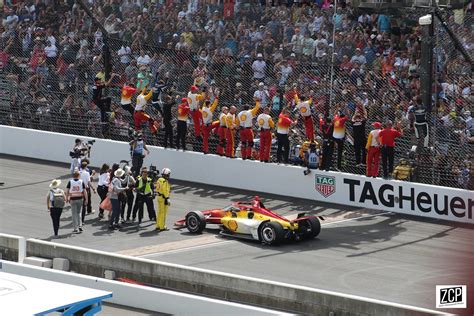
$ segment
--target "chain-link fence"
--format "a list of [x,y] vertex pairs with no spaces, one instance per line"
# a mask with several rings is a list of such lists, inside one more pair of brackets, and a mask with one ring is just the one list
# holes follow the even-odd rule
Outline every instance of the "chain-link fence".
[[[143,7],[112,6],[97,0],[94,12],[109,33],[108,45],[111,52],[112,72],[117,74],[106,92],[113,100],[107,129],[101,121],[100,112],[91,100],[94,77],[104,77],[102,53],[104,36],[87,16],[76,6],[64,10],[64,19],[46,22],[47,14],[38,14],[36,24],[45,28],[32,31],[21,21],[13,25],[4,23],[7,36],[3,36],[1,61],[3,94],[5,98],[12,96],[11,104],[2,100],[2,124],[96,137],[104,137],[125,141],[130,141],[129,129],[133,127],[133,117],[120,106],[121,89],[124,84],[134,83],[140,88],[162,80],[174,84],[173,98],[177,95],[185,97],[193,83],[205,88],[211,101],[219,90],[219,105],[213,116],[216,120],[223,106],[236,106],[239,112],[245,104],[253,105],[255,95],[260,99],[263,107],[269,106],[275,123],[282,108],[289,107],[293,119],[298,117],[294,94],[313,99],[312,116],[319,145],[323,142],[319,124],[320,118],[344,115],[348,118],[344,140],[337,143],[343,147],[340,164],[336,145],[333,167],[346,172],[364,174],[366,136],[373,122],[392,121],[403,130],[403,136],[397,140],[395,166],[401,157],[408,159],[414,168],[414,181],[466,188],[472,185],[472,155],[473,149],[472,128],[467,111],[472,110],[472,75],[465,61],[456,51],[445,31],[436,25],[434,107],[428,126],[428,146],[423,146],[423,138],[415,136],[410,108],[420,93],[420,51],[418,18],[422,12],[403,11],[397,16],[358,11],[343,3],[321,2],[320,6],[269,6],[247,5],[244,0],[240,6],[219,5],[190,1],[190,7],[150,5],[146,0]],[[473,52],[472,16],[469,10],[462,13],[445,12],[448,22],[472,56]],[[290,132],[290,163],[304,164],[302,150],[307,148],[304,123],[301,117]],[[164,132],[161,128],[157,135],[152,135],[144,128],[148,144],[163,145]],[[193,136],[191,119],[187,139],[189,149],[200,150],[200,142]],[[149,104],[146,110],[151,117],[161,121],[159,110]],[[215,152],[218,141],[217,135],[211,135],[211,152]],[[177,118],[175,105],[173,112],[173,126]],[[276,145],[271,147],[274,162]],[[53,25],[58,31],[46,28]]]

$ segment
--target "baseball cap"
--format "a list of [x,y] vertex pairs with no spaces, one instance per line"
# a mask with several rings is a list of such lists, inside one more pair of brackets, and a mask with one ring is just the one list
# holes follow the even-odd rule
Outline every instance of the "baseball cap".
[[260,53],[258,53],[257,56],[257,58],[263,58],[263,55]]

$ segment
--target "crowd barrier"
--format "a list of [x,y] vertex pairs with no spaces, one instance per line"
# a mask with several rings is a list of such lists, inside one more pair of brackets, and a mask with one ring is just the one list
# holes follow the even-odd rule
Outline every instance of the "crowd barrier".
[[[149,145],[150,153],[145,159],[145,165],[152,163],[160,168],[167,167],[172,170],[172,179],[184,180],[198,183],[242,189],[252,192],[260,192],[352,206],[418,216],[473,224],[474,195],[472,191],[423,184],[376,178],[368,178],[364,176],[336,172],[315,170],[308,175],[304,175],[302,167],[273,164],[266,164],[256,161],[244,161],[240,159],[230,159],[213,155],[206,155],[196,152],[184,152]],[[0,145],[0,153],[66,163],[70,162],[69,152],[74,144],[74,140],[80,136],[62,134],[0,125],[1,140]],[[102,139],[98,139],[92,148],[91,165],[97,167],[106,162],[117,162],[123,159],[129,159],[129,145],[124,142]]]

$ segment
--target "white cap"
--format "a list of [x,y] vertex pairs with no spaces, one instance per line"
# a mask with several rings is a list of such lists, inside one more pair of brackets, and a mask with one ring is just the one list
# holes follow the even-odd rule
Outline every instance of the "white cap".
[[264,86],[264,84],[265,83],[261,82],[260,81],[259,86]]
[[291,56],[292,57],[296,57],[296,54],[295,53],[291,53],[290,57]]
[[258,53],[257,56],[257,58],[263,58],[263,55],[260,53]]
[[169,168],[163,168],[161,172],[162,175],[170,175],[171,171]]

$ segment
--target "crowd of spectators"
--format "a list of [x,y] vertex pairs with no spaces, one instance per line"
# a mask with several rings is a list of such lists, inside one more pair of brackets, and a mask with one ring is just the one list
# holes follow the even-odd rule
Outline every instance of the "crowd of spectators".
[[[255,95],[260,99],[262,108],[269,106],[275,118],[285,106],[294,107],[294,92],[314,100],[314,118],[330,107],[329,114],[340,111],[352,119],[357,104],[363,104],[367,122],[391,120],[400,124],[406,135],[400,140],[405,150],[417,143],[413,130],[413,117],[408,111],[420,93],[420,27],[416,22],[418,15],[409,12],[401,17],[357,10],[343,1],[336,3],[327,0],[307,1],[208,1],[204,0],[174,1],[91,0],[86,3],[108,33],[108,43],[111,53],[114,78],[109,94],[113,97],[111,122],[124,137],[130,121],[119,106],[120,88],[125,83],[134,83],[140,88],[160,80],[174,80],[178,93],[185,95],[192,84],[220,90],[219,106],[235,105],[241,111],[243,104],[251,104]],[[104,78],[103,48],[105,37],[96,23],[73,1],[50,0],[24,1],[11,1],[3,7],[4,17],[0,30],[1,38],[0,67],[5,77],[17,83],[18,89],[9,115],[12,124],[101,136],[100,113],[90,96],[95,77]],[[474,86],[468,64],[445,42],[435,48],[436,76],[433,114],[430,119],[431,156],[437,174],[448,174],[451,182],[459,182],[459,186],[466,187],[466,169],[472,168],[472,146],[474,134],[472,119]],[[448,20],[466,50],[473,56],[474,38],[470,8],[448,15]],[[304,127],[298,125],[293,131],[293,144],[304,142]],[[439,34],[438,40],[449,42],[447,34]],[[352,127],[349,119],[347,140],[351,138]]]

